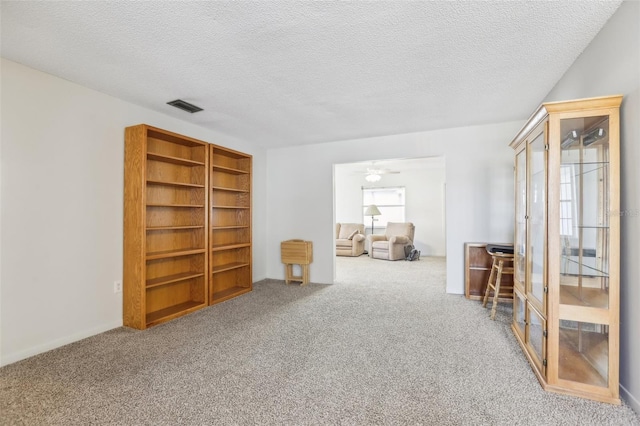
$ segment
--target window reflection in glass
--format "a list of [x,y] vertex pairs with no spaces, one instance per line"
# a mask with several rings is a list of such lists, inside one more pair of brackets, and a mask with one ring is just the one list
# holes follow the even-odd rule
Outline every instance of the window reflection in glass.
[[608,308],[609,268],[609,220],[608,215],[609,199],[609,149],[608,138],[609,126],[608,117],[588,117],[561,120],[561,131],[564,136],[561,143],[560,208],[560,303],[601,308]]

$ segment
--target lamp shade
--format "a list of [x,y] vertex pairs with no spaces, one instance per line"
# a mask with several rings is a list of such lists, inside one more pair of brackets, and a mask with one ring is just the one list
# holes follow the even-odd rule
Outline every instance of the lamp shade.
[[381,215],[381,213],[377,207],[376,205],[369,205],[366,210],[364,214],[364,215],[368,216],[372,216]]

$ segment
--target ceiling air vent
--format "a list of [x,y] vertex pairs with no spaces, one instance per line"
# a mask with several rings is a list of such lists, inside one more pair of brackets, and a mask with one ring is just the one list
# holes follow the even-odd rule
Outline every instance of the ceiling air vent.
[[194,105],[179,99],[166,103],[180,109],[186,111],[190,113],[194,113],[200,111],[204,110],[203,109]]

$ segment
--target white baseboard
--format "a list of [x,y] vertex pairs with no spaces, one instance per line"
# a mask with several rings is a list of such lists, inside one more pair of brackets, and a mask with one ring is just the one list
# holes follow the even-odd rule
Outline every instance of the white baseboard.
[[52,350],[77,341],[105,332],[122,326],[122,321],[107,324],[91,329],[82,331],[73,335],[67,336],[20,351],[9,354],[0,358],[0,367],[8,365],[36,355]]
[[634,411],[640,415],[640,403],[624,386],[620,385],[620,390],[621,398],[624,399],[625,403],[631,407]]

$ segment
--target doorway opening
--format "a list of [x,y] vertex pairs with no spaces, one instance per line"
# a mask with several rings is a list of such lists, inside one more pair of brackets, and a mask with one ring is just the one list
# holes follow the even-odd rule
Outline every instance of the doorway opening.
[[[415,228],[413,244],[421,253],[421,257],[446,257],[445,206],[445,156],[432,157],[403,159],[394,159],[338,164],[334,164],[334,226],[345,223],[364,225],[364,253],[358,256],[363,256],[377,262],[388,261],[369,258],[370,235],[385,235],[387,222],[412,222]],[[341,263],[335,261],[338,256],[334,257],[334,283]],[[334,246],[334,255],[337,254]],[[375,209],[370,209],[373,204]]]

